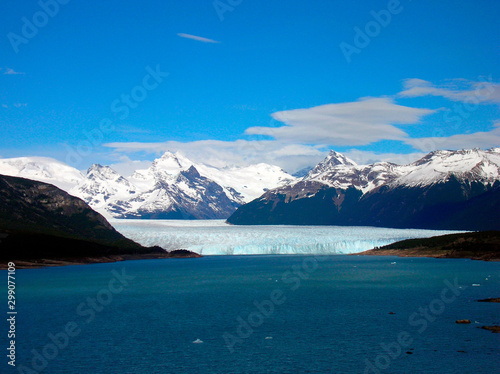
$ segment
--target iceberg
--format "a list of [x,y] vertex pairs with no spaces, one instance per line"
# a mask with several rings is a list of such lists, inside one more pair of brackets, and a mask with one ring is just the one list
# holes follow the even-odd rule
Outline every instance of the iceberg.
[[145,246],[158,245],[167,250],[186,249],[205,255],[251,255],[274,254],[351,254],[386,245],[398,241],[411,238],[422,238],[459,232],[446,230],[400,229],[371,227],[334,226],[236,226],[227,224],[224,220],[198,220],[194,221],[174,220],[124,220],[114,219],[109,222],[123,235]]

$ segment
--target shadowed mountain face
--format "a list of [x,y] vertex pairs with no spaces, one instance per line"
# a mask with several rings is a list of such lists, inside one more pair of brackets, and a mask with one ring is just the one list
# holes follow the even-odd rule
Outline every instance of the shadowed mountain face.
[[72,196],[52,185],[27,179],[0,175],[0,259],[74,258],[81,258],[91,256],[120,255],[127,254],[166,253],[160,248],[146,248],[126,238],[114,229],[103,216],[93,210],[82,200]]
[[0,176],[0,227],[4,229],[54,235],[76,239],[94,240],[102,244],[115,244],[118,240],[128,245],[134,245],[135,243],[125,238],[112,227],[103,216],[93,210],[81,199],[74,197],[52,185],[21,178],[4,176]]
[[259,198],[241,207],[228,219],[228,223],[261,225],[272,224],[377,226],[383,227],[406,228],[471,230],[500,230],[498,215],[500,208],[500,149],[487,150],[436,151],[409,165],[398,165],[386,163],[359,166],[334,151],[321,163],[300,181],[267,192]]

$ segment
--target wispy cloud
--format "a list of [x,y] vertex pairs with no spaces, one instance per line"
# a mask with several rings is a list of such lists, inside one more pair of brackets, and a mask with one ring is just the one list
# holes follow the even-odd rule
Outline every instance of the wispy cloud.
[[478,81],[471,81],[463,79],[456,79],[452,80],[445,85],[436,85],[428,81],[416,78],[408,79],[404,82],[404,90],[397,95],[400,97],[407,97],[409,98],[427,96],[438,96],[446,98],[453,101],[467,102],[479,104],[480,103],[493,103],[500,104],[500,84],[491,81],[491,78],[485,79]]
[[18,108],[26,107],[29,104],[25,103],[14,103],[10,105],[2,103],[1,105],[2,107],[7,109],[13,106],[13,107]]
[[22,72],[17,72],[15,71],[11,68],[5,68],[5,72],[4,70],[3,75],[23,75],[26,73]]
[[220,42],[215,40],[202,37],[194,35],[182,33],[181,33],[176,34],[180,37],[190,39],[201,42],[206,43],[220,43]]

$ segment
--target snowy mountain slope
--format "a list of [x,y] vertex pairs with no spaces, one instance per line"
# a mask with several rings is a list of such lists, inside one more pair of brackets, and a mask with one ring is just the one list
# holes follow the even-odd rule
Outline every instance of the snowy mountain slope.
[[[163,210],[169,217],[198,218],[227,218],[237,207],[259,196],[267,190],[296,180],[278,167],[265,164],[260,164],[243,167],[229,167],[221,169],[198,163],[194,163],[179,153],[165,152],[162,156],[154,161],[148,169],[135,171],[128,179],[137,189],[138,194],[128,201],[128,208],[120,214],[126,217],[158,217],[159,212]],[[111,208],[115,213],[119,202],[115,202]]]
[[64,163],[51,158],[43,157],[20,157],[16,158],[0,159],[0,174],[25,178],[52,184],[65,191],[69,190],[85,180],[85,176],[78,170]]
[[126,178],[107,166],[95,164],[90,167],[85,175],[76,169],[54,159],[38,157],[25,157],[13,159],[0,159],[0,174],[24,177],[53,184],[73,195],[82,199],[107,218],[188,218],[192,219],[211,218],[226,218],[240,205],[252,200],[268,190],[297,180],[278,167],[265,164],[260,164],[243,167],[229,167],[220,169],[199,163],[195,163],[179,153],[166,152],[159,158],[153,161],[149,168],[137,170]]
[[399,165],[383,162],[370,165],[358,165],[336,152],[331,152],[326,159],[300,180],[267,192],[257,199],[240,207],[227,221],[234,224],[280,224],[361,225],[394,227],[446,229],[500,229],[500,223],[498,219],[500,186],[500,147],[486,150],[435,151],[408,165]]
[[72,195],[80,197],[90,205],[94,209],[100,212],[104,212],[108,217],[110,212],[106,211],[108,206],[122,200],[127,200],[136,193],[137,188],[111,168],[107,166],[102,166],[98,164],[93,164],[88,170],[85,179],[76,186],[69,190]]
[[[168,219],[205,219],[226,218],[234,211],[239,204],[228,198],[222,187],[213,181],[200,175],[194,166],[190,166],[188,170],[182,170],[172,179],[160,180],[150,189],[128,200],[128,209],[123,210],[120,214],[123,218],[145,218]],[[115,211],[121,205],[119,201],[115,201],[109,208]]]
[[316,166],[302,181],[319,182],[330,187],[345,189],[351,186],[356,188],[365,193],[386,184],[393,186],[427,186],[437,183],[447,181],[452,174],[460,180],[479,181],[490,184],[500,179],[500,147],[487,150],[474,149],[453,151],[435,151],[408,165],[399,165],[386,162],[380,162],[369,165],[359,165],[337,152],[331,151],[327,158]]
[[294,182],[290,182],[282,187],[278,187],[278,191],[293,199],[312,196],[318,190],[326,187],[333,188],[346,189],[352,187],[358,189],[364,193],[395,180],[404,174],[405,167],[387,162],[380,162],[370,165],[358,165],[354,161],[335,151],[331,151],[328,156],[302,178]]
[[153,181],[158,179],[165,180],[171,180],[181,171],[189,169],[190,166],[194,166],[201,176],[211,179],[222,187],[228,198],[234,200],[240,204],[248,202],[258,197],[267,190],[295,181],[297,179],[276,166],[262,163],[243,167],[227,167],[221,169],[199,163],[192,162],[180,153],[165,152],[159,159],[156,159],[148,169],[140,170],[135,171],[128,179],[136,186],[148,189],[152,187]]
[[407,166],[400,167],[402,174],[393,185],[420,186],[424,186],[447,181],[452,175],[460,180],[479,181],[483,183],[491,184],[500,179],[500,147],[487,150],[472,149],[453,151],[435,151],[428,154],[419,160]]
[[[203,165],[198,165],[197,168],[201,174],[213,180],[230,191],[235,191],[239,195],[234,198],[243,203],[248,202],[258,197],[268,190],[280,186],[296,181],[297,179],[276,166],[263,163],[242,167],[229,167],[222,169],[218,169]],[[234,192],[230,192],[232,196]]]
[[159,158],[154,160],[151,164],[149,168],[145,169],[136,170],[128,179],[141,190],[144,191],[152,188],[158,180],[174,180],[175,176],[181,172],[181,171],[189,169],[194,163],[179,153],[166,152]]

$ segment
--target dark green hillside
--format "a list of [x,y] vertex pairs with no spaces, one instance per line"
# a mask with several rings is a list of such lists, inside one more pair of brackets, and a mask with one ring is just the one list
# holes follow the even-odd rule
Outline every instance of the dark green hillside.
[[[33,264],[55,264],[101,262],[115,261],[130,258],[147,258],[174,257],[175,253],[170,254],[159,247],[145,247],[126,238],[112,227],[103,216],[93,210],[82,200],[72,196],[52,185],[27,179],[0,175],[0,259],[4,268],[7,261],[20,261]],[[182,257],[187,257],[183,252]]]
[[90,208],[84,201],[69,194],[52,185],[27,179],[7,176],[0,176],[0,229],[18,232],[28,232],[96,242],[105,245],[135,248],[140,248],[138,244],[126,238],[115,230],[104,217]]
[[429,238],[411,239],[401,241],[367,251],[361,254],[374,255],[420,256],[431,257],[458,258],[468,258],[480,260],[500,260],[500,231],[486,231],[482,232],[475,232],[443,235]]

